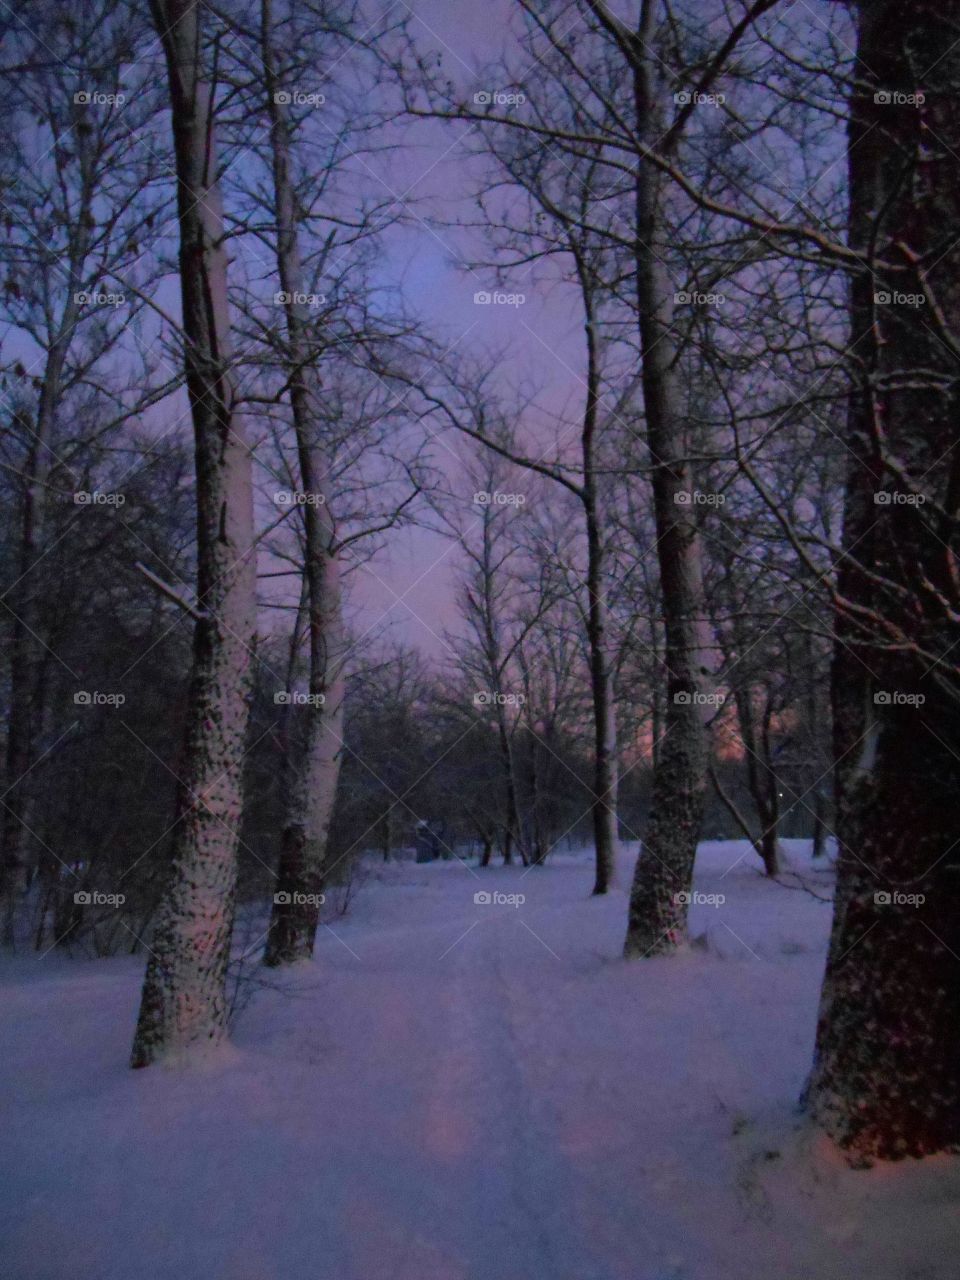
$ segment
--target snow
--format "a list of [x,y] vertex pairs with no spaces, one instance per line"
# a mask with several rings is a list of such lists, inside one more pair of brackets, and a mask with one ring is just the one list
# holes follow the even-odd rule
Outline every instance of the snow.
[[[626,914],[624,890],[593,900],[590,857],[569,855],[538,869],[374,864],[348,915],[322,928],[315,961],[282,977],[282,991],[260,991],[238,1023],[232,1045],[190,1069],[127,1069],[143,962],[15,959],[0,970],[0,1010],[6,1030],[0,1087],[6,1121],[0,1159],[0,1275],[16,1280],[626,1280],[955,1280],[960,1229],[960,1161],[947,1157],[854,1171],[798,1117],[796,1102],[809,1064],[829,918],[829,870],[813,870],[804,842],[788,842],[794,889],[766,882],[744,844],[705,843],[698,858],[697,890],[726,900],[691,908],[697,944],[678,957],[626,963],[619,956]],[[522,904],[473,902],[477,891],[524,896]]]

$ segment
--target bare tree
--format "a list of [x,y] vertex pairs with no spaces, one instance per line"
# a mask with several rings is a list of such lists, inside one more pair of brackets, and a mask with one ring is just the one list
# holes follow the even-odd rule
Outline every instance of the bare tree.
[[[24,23],[11,33],[9,49],[24,62],[11,70],[0,66],[0,108],[9,142],[2,172],[6,234],[0,253],[4,282],[0,303],[13,353],[4,364],[4,382],[15,404],[8,428],[5,467],[21,481],[17,501],[18,549],[3,603],[9,622],[10,697],[4,761],[3,817],[0,826],[0,890],[3,944],[13,944],[15,910],[34,867],[36,846],[29,836],[32,775],[45,700],[44,672],[51,653],[42,620],[47,554],[63,534],[53,508],[65,496],[84,498],[78,478],[82,460],[124,420],[151,402],[149,391],[125,402],[104,367],[141,308],[137,297],[117,286],[117,273],[126,268],[144,284],[137,245],[156,215],[156,202],[150,195],[135,205],[132,198],[149,184],[156,168],[138,144],[138,134],[149,132],[154,103],[138,72],[125,77],[139,34],[132,16],[113,0],[100,0],[76,21],[69,21],[52,6],[37,6],[48,25],[41,39]],[[91,400],[99,401],[99,424],[80,442],[76,415],[88,422]]]
[[[715,663],[703,590],[703,554],[696,513],[685,499],[693,491],[696,442],[686,410],[678,363],[682,336],[675,317],[670,244],[679,215],[674,206],[677,193],[716,214],[727,210],[704,192],[703,158],[683,150],[694,110],[730,67],[737,49],[776,0],[758,0],[737,15],[724,14],[722,34],[705,54],[690,26],[653,0],[642,2],[635,25],[623,21],[599,0],[583,0],[577,6],[582,22],[573,35],[567,6],[543,6],[517,0],[529,28],[525,48],[536,64],[536,85],[526,95],[529,113],[480,110],[455,102],[444,110],[411,104],[413,112],[475,121],[527,136],[530,146],[545,143],[574,170],[589,164],[595,171],[587,200],[561,209],[570,237],[594,251],[602,245],[600,279],[625,300],[636,330],[638,374],[642,386],[648,471],[653,490],[664,629],[663,662],[668,694],[654,761],[653,799],[634,881],[625,950],[630,955],[653,955],[681,944],[685,935],[686,906],[705,795],[708,757],[704,708],[698,696]],[[667,119],[665,103],[679,100],[679,108]],[[505,70],[506,83],[528,84]],[[543,211],[558,215],[556,200]],[[606,755],[598,736],[598,760]],[[594,438],[588,423],[583,439]],[[606,841],[598,836],[598,856]],[[591,484],[583,486],[589,503]]]
[[242,807],[242,767],[249,713],[248,696],[254,624],[255,563],[253,549],[251,461],[242,418],[236,413],[227,286],[227,261],[218,179],[212,86],[205,72],[200,7],[195,0],[152,0],[152,14],[167,62],[177,183],[184,359],[195,437],[197,484],[197,605],[186,751],[179,796],[173,865],[153,936],[132,1055],[137,1068],[221,1040],[226,1023],[225,981],[233,923],[239,825]]
[[287,327],[288,390],[295,433],[303,507],[305,569],[309,646],[309,717],[305,744],[287,766],[288,807],[282,834],[278,876],[264,963],[274,966],[311,956],[317,927],[327,834],[335,800],[340,763],[343,716],[345,638],[341,611],[339,558],[329,479],[332,463],[323,446],[319,374],[309,334],[308,291],[301,265],[296,197],[291,169],[291,123],[276,66],[271,0],[261,0],[261,45],[267,108],[271,126],[271,152],[276,224],[276,256]]

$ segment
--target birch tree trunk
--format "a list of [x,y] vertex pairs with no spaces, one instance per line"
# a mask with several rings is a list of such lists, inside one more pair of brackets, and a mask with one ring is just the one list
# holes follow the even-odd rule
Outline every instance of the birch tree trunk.
[[286,319],[289,390],[302,488],[309,627],[309,701],[306,707],[308,722],[301,756],[288,760],[286,808],[277,881],[264,962],[271,967],[309,958],[313,954],[323,883],[328,832],[336,796],[342,752],[345,638],[342,617],[339,556],[328,482],[330,462],[321,443],[320,381],[310,335],[298,233],[298,213],[291,172],[289,115],[277,81],[272,40],[271,0],[261,0],[263,78],[272,130],[270,138],[277,240],[277,263]]
[[195,631],[184,772],[181,779],[171,876],[158,913],[132,1054],[132,1065],[139,1067],[220,1041],[226,1031],[225,979],[233,925],[239,825],[242,811],[242,767],[249,714],[251,651],[255,622],[251,460],[231,378],[231,350],[225,249],[210,87],[203,78],[198,0],[152,0],[152,12],[168,66],[177,181],[181,287],[187,385],[194,427],[197,485],[198,620]]
[[[960,311],[960,258],[955,233],[960,214],[960,125],[955,106],[960,86],[960,49],[943,38],[960,20],[958,0],[921,0],[909,6],[878,0],[858,5],[858,61],[849,130],[851,244],[878,257],[875,269],[853,279],[851,343],[861,375],[851,396],[848,443],[851,453],[839,587],[842,602],[833,675],[839,847],[837,901],[807,1100],[814,1119],[858,1162],[927,1154],[960,1146],[960,878],[956,853],[960,786],[960,699],[955,647],[958,643],[957,522],[960,488],[957,436]],[[895,493],[925,501],[893,501]],[[923,303],[896,300],[923,295]]]
[[[704,706],[697,701],[709,662],[702,571],[702,553],[694,506],[688,499],[695,485],[688,459],[672,335],[673,289],[667,270],[653,248],[661,239],[661,179],[651,164],[639,163],[636,188],[636,276],[646,430],[650,457],[665,642],[666,702],[663,733],[655,756],[651,804],[631,891],[625,955],[651,956],[671,951],[682,943],[686,934],[687,903],[706,794],[708,751]],[[661,132],[652,66],[653,3],[645,3],[634,77],[635,108],[638,132],[645,143],[655,146]]]

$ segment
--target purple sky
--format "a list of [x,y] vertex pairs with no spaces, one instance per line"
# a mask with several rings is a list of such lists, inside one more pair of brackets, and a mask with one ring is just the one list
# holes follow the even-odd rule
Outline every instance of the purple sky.
[[[511,358],[504,368],[504,378],[532,378],[542,390],[542,404],[557,412],[578,393],[582,323],[574,294],[536,286],[523,270],[506,287],[527,297],[523,307],[477,307],[472,300],[475,290],[495,287],[491,273],[466,271],[457,264],[472,244],[464,233],[426,225],[429,219],[470,216],[475,209],[469,198],[478,170],[467,162],[466,125],[422,123],[410,129],[408,150],[385,179],[420,220],[394,239],[391,268],[401,281],[409,304],[455,350],[508,347]],[[440,659],[449,652],[440,638],[443,628],[456,625],[452,580],[458,557],[449,540],[425,530],[413,529],[394,534],[385,550],[357,576],[351,593],[361,631],[388,622],[401,639]],[[509,23],[517,18],[514,0],[415,0],[409,5],[397,2],[413,14],[411,30],[421,46],[442,51],[444,72],[466,89],[474,86],[477,69],[514,45]],[[439,452],[449,462],[453,482],[458,468],[441,446]],[[446,439],[452,451],[461,446],[455,438]]]

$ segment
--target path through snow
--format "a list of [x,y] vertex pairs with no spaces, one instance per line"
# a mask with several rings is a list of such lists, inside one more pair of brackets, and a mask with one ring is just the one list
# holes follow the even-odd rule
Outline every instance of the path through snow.
[[[0,973],[6,1049],[0,1084],[8,1118],[0,1160],[0,1275],[17,1280],[595,1280],[955,1280],[960,1230],[959,1162],[942,1159],[854,1174],[799,1126],[793,1109],[809,1060],[829,909],[806,894],[762,882],[742,845],[704,845],[698,864],[698,889],[726,895],[723,906],[695,906],[692,919],[705,944],[675,959],[626,964],[618,958],[625,916],[624,894],[591,900],[588,858],[559,859],[546,869],[477,871],[454,864],[376,868],[349,915],[322,931],[315,963],[284,979],[286,994],[262,993],[244,1014],[232,1047],[201,1070],[130,1072],[126,1067],[141,967],[132,961],[15,962]],[[477,890],[526,895],[522,906],[474,903]],[[803,875],[812,874],[798,846],[792,853]]]

